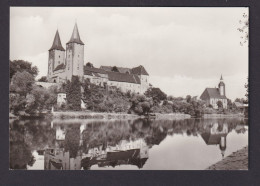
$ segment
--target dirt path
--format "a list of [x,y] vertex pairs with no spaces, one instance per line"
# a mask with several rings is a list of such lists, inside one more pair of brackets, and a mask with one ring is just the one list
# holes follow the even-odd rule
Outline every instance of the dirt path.
[[228,156],[222,160],[211,166],[206,169],[209,170],[248,170],[248,146],[243,148],[242,149],[235,152]]

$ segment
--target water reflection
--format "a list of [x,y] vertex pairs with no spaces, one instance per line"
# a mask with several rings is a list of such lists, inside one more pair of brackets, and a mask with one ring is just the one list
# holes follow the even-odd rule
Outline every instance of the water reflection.
[[[115,169],[120,167],[143,169],[146,164],[145,169],[157,169],[156,162],[158,158],[155,157],[165,158],[165,162],[172,161],[166,154],[161,152],[154,147],[162,147],[165,143],[169,144],[167,147],[169,153],[183,154],[196,143],[201,145],[200,140],[194,140],[194,144],[190,143],[186,143],[179,151],[174,151],[173,148],[177,143],[184,143],[177,140],[180,134],[187,141],[193,137],[201,138],[206,147],[217,146],[222,157],[226,156],[226,149],[240,148],[241,145],[234,141],[239,137],[247,135],[247,120],[239,119],[199,119],[177,120],[155,120],[151,121],[138,119],[139,120],[105,121],[101,121],[79,120],[78,121],[60,120],[47,121],[37,120],[14,121],[10,122],[10,169],[22,169],[69,170],[77,170],[82,169],[86,170],[93,169]],[[208,153],[204,150],[201,154],[201,159],[205,159]],[[45,161],[39,162],[43,155]],[[170,164],[164,167],[169,169]],[[247,137],[246,141],[242,144],[247,144]],[[214,160],[208,160],[209,163]]]

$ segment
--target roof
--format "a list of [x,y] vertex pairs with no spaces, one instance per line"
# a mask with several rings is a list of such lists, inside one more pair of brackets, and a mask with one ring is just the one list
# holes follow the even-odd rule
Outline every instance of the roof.
[[106,74],[108,73],[104,70],[99,68],[97,68],[91,67],[93,68],[85,66],[84,67],[84,74],[87,75],[92,75],[91,72],[95,73]]
[[77,43],[83,45],[85,44],[81,41],[77,25],[77,23],[75,23],[75,24],[72,35],[69,41],[67,42],[70,43]]
[[59,34],[58,29],[56,32],[52,46],[49,50],[49,51],[52,50],[56,50],[54,49],[58,50],[65,51],[65,50],[62,46]]
[[223,96],[220,95],[218,88],[206,88],[200,97],[200,99],[204,99],[205,101],[206,97],[212,98],[223,99],[227,99],[225,95]]
[[207,145],[216,145],[220,143],[221,137],[226,137],[227,135],[227,133],[223,134],[224,133],[220,134],[214,134],[206,133],[202,133],[201,136]]
[[133,74],[122,73],[116,72],[108,72],[110,71],[107,72],[109,81],[125,82],[131,83],[140,84],[140,80],[138,76]]
[[[129,68],[120,67],[116,67],[120,73],[128,73],[126,72],[131,73],[131,69]],[[114,67],[110,66],[101,66],[100,68],[106,71],[112,71],[112,68]]]
[[131,69],[133,70],[131,70],[133,74],[142,75],[149,75],[145,69],[141,64],[140,66],[133,68]]
[[65,65],[63,63],[59,65],[53,70],[55,71],[63,69],[65,69]]

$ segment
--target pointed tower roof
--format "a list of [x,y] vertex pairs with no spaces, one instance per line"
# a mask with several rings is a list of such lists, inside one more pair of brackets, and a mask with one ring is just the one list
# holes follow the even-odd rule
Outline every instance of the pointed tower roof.
[[77,23],[75,23],[75,24],[72,35],[69,41],[67,42],[70,43],[77,43],[83,45],[85,44],[81,41],[79,34],[78,27],[77,28]]
[[52,46],[49,50],[54,50],[54,49],[58,50],[65,51],[65,50],[62,46],[59,34],[58,29],[56,32]]
[[222,73],[221,76],[220,80],[222,81],[223,80]]

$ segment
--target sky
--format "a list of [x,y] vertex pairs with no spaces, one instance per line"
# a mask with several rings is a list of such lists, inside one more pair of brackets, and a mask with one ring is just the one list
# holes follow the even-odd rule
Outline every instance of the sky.
[[96,67],[103,65],[126,67],[130,68],[143,65],[150,75],[150,82],[154,87],[158,87],[168,95],[186,97],[185,95],[200,96],[206,87],[217,88],[222,73],[226,89],[226,96],[232,100],[236,98],[245,98],[246,89],[244,88],[248,75],[248,45],[241,46],[240,43],[242,34],[236,29],[242,26],[239,22],[242,18],[243,13],[248,13],[248,9],[243,7],[237,8],[201,8],[189,7],[185,8],[177,7],[130,7],[126,8],[118,7],[10,7],[10,60],[16,60],[20,59],[28,61],[39,68],[39,74],[37,78],[47,75],[48,51],[52,45],[55,34],[58,29],[64,49],[71,36],[76,21],[81,39],[85,43],[84,52],[84,63],[91,62]]

